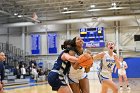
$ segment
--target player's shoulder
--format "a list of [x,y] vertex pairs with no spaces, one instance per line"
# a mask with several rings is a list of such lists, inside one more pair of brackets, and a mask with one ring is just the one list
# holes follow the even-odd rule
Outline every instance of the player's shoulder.
[[126,64],[126,61],[124,61],[122,62]]
[[113,52],[113,55],[117,55],[117,54]]

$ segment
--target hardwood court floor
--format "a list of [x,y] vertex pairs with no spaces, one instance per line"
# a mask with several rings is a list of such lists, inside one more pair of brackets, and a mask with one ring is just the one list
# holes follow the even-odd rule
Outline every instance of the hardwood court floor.
[[[43,83],[35,86],[25,85],[12,86],[10,87],[11,86],[5,87],[5,93],[57,93],[53,91],[52,91],[50,86],[47,84]],[[126,89],[124,89],[124,91],[118,93],[140,93],[140,79],[129,79],[131,90],[132,91],[126,91]],[[100,93],[101,87],[101,86],[98,80],[96,79],[94,80],[90,80],[90,93]],[[112,92],[110,89],[108,93],[112,93]],[[118,83],[118,80],[115,80],[116,83]]]

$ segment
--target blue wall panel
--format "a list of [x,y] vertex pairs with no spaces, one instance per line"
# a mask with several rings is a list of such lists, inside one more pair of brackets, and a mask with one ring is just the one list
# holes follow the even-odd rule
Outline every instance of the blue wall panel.
[[[126,62],[128,66],[128,69],[126,70],[128,78],[140,78],[140,57],[130,57],[128,58],[124,58],[124,59]],[[118,76],[118,75],[113,73],[113,78],[117,78]]]

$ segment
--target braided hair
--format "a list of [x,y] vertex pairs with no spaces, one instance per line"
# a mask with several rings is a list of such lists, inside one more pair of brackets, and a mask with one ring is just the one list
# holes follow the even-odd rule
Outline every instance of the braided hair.
[[72,41],[71,39],[67,39],[69,40],[65,40],[63,44],[62,46],[61,44],[61,49],[65,51],[64,52],[68,53],[71,49],[72,50],[75,51],[76,49],[74,46],[73,48]]

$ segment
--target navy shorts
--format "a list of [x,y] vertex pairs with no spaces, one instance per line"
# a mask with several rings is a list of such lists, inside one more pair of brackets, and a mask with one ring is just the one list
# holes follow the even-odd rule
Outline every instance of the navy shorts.
[[58,91],[58,89],[62,86],[67,86],[67,84],[63,82],[61,82],[65,80],[61,80],[59,79],[60,75],[56,72],[54,72],[50,71],[48,75],[48,82],[52,88],[53,89],[51,90]]

